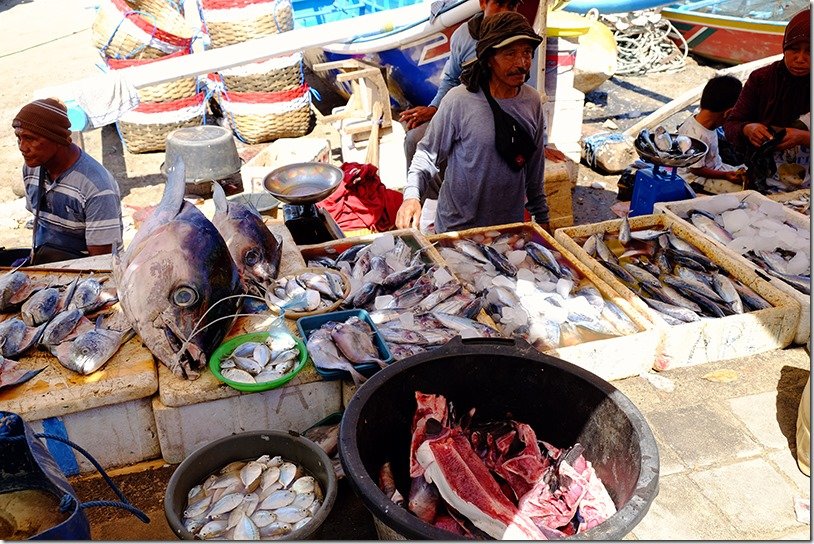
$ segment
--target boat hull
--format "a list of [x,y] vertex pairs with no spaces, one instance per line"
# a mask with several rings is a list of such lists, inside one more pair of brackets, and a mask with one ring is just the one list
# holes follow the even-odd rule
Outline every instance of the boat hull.
[[782,42],[787,22],[768,21],[764,22],[743,19],[718,17],[706,14],[679,11],[666,8],[662,12],[662,16],[671,21],[687,42],[689,48],[692,53],[712,60],[728,64],[740,64],[772,56],[782,52]]

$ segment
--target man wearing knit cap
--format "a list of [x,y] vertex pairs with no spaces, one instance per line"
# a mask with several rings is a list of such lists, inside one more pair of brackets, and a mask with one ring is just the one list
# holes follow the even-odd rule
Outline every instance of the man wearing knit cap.
[[48,98],[33,101],[22,108],[12,122],[19,148],[24,160],[23,176],[26,193],[26,206],[35,215],[33,241],[35,264],[85,256],[110,253],[114,244],[119,248],[122,240],[122,220],[119,188],[112,176],[105,168],[83,150],[71,142],[70,127],[66,106],[56,99]]
[[398,228],[418,227],[421,211],[421,190],[438,171],[438,165],[446,159],[447,165],[437,204],[435,231],[440,232],[523,221],[524,207],[546,228],[548,221],[548,209],[543,188],[544,162],[544,120],[542,104],[538,92],[525,83],[528,79],[534,51],[542,40],[523,16],[515,12],[504,12],[485,17],[480,27],[476,50],[477,58],[462,76],[463,84],[451,90],[440,103],[409,167],[403,202],[395,222]]
[[772,139],[775,132],[785,128],[785,135],[776,147],[776,151],[784,151],[801,146],[808,147],[810,143],[810,130],[804,125],[799,125],[800,118],[810,112],[810,34],[811,16],[809,8],[796,14],[789,22],[785,31],[783,45],[783,59],[752,72],[746,82],[737,103],[728,115],[724,125],[727,140],[735,145],[736,149],[748,157],[754,150]]

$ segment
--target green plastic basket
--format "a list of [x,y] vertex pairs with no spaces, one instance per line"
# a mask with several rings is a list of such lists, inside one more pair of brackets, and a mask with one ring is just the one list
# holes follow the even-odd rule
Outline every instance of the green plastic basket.
[[294,368],[288,373],[272,381],[254,384],[250,384],[232,381],[224,377],[220,370],[220,363],[223,358],[227,357],[240,345],[247,342],[261,342],[270,336],[270,332],[256,332],[241,335],[233,338],[219,346],[211,356],[209,362],[209,368],[218,380],[237,390],[247,392],[257,392],[269,390],[279,387],[290,381],[306,365],[307,353],[304,343],[291,333],[287,333],[295,340],[299,354],[299,358]]

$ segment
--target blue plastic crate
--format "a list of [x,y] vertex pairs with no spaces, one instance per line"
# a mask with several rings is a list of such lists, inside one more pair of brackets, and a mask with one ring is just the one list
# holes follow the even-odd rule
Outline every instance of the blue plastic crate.
[[[350,318],[355,316],[366,322],[373,331],[373,341],[379,352],[379,357],[388,364],[392,363],[393,358],[387,346],[367,311],[360,309],[354,309],[327,313],[318,315],[304,317],[297,319],[297,327],[301,337],[306,344],[311,333],[330,321],[343,322]],[[351,379],[350,373],[346,371],[319,368],[315,366],[316,372],[326,380]],[[353,366],[364,376],[370,377],[381,368],[375,363],[364,363]]]

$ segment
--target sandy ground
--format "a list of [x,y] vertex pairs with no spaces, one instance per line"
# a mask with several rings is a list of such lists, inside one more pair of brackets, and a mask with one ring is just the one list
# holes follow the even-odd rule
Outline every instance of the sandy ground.
[[[0,34],[0,70],[5,80],[5,92],[0,95],[0,247],[29,246],[31,231],[24,227],[32,215],[24,209],[20,171],[22,163],[10,123],[19,108],[35,97],[35,91],[66,83],[97,73],[102,60],[92,42],[91,27],[95,14],[95,0],[0,0],[0,28],[16,30]],[[688,60],[686,69],[674,74],[656,74],[638,77],[615,77],[587,95],[584,113],[586,131],[595,131],[610,120],[621,130],[712,75],[713,69]],[[163,190],[164,179],[159,170],[165,153],[132,154],[124,150],[114,125],[79,134],[86,150],[112,172],[121,188],[126,233],[132,226],[132,215],[143,208],[157,203]],[[608,207],[615,202],[618,175],[602,176],[581,164],[574,199],[574,216],[577,223],[593,222],[613,217]]]

